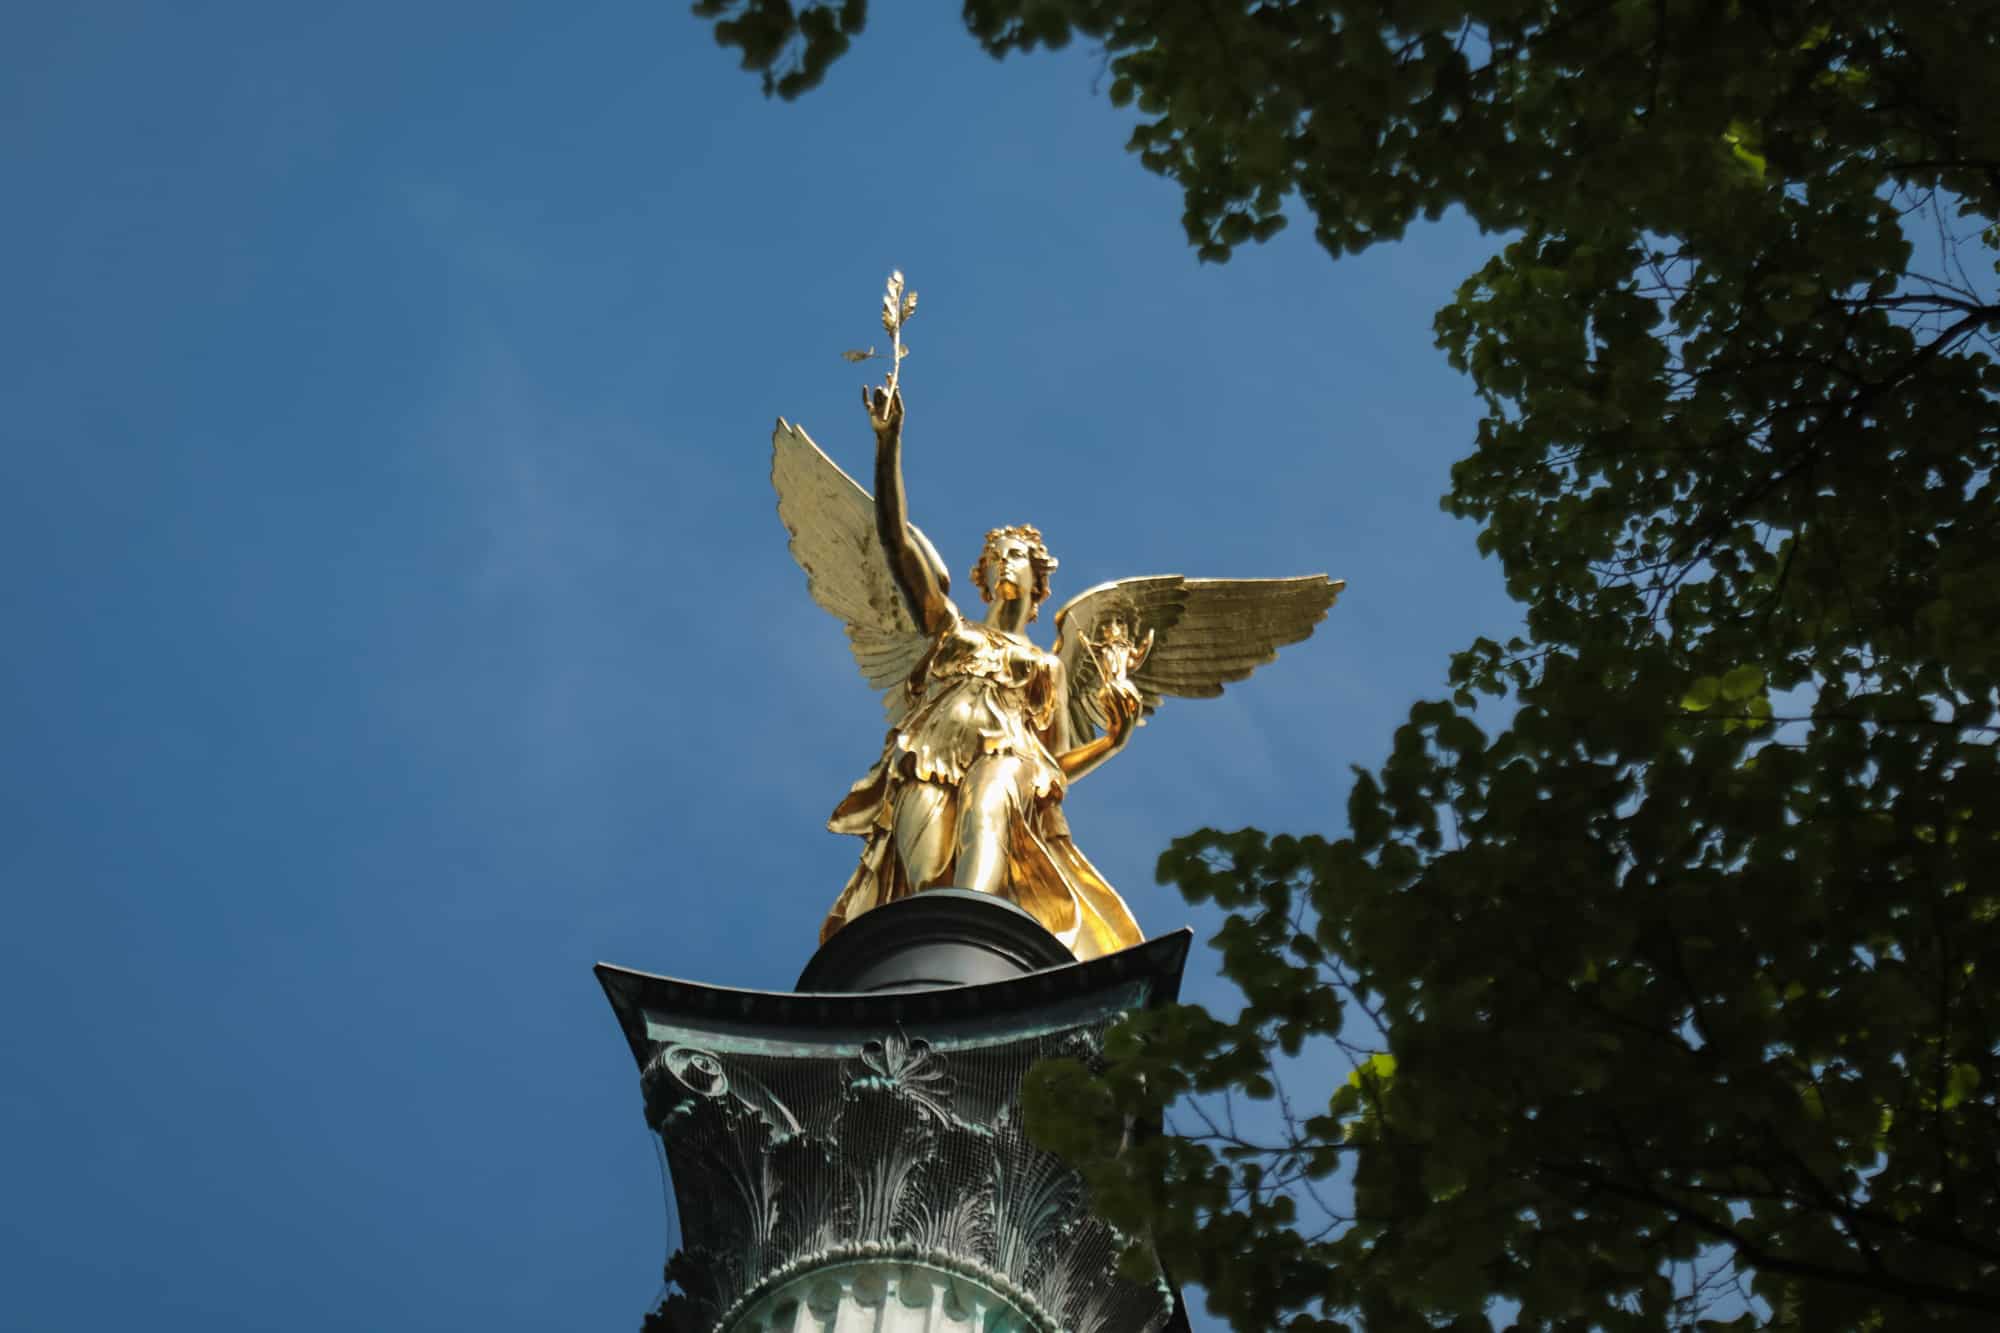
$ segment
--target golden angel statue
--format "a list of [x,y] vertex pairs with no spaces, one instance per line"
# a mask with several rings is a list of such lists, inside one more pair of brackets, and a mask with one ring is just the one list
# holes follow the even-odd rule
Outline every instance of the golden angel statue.
[[797,428],[780,419],[774,433],[773,480],[791,548],[819,605],[844,621],[854,657],[869,685],[884,691],[889,728],[880,757],[835,809],[827,827],[865,839],[858,866],[825,918],[821,941],[869,909],[929,888],[949,886],[997,894],[1025,909],[1082,960],[1137,944],[1144,938],[1126,904],[1072,841],[1061,807],[1066,787],[1121,751],[1164,696],[1209,698],[1313,632],[1345,584],[1322,575],[1266,580],[1193,579],[1172,575],[1126,579],[1089,588],[1055,612],[1055,650],[1046,652],[1028,638],[1058,564],[1032,525],[991,530],[970,576],[988,609],[971,618],[950,597],[950,578],[930,541],[909,521],[901,468],[904,404],[892,371],[888,387],[863,391],[877,443],[873,499]]

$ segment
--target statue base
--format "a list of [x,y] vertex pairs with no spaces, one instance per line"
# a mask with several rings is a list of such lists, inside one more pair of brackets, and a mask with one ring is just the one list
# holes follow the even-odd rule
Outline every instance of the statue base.
[[1007,899],[964,889],[938,887],[884,905],[858,916],[827,940],[808,962],[794,989],[803,992],[870,992],[987,984],[1075,962],[1068,949],[1027,912]]

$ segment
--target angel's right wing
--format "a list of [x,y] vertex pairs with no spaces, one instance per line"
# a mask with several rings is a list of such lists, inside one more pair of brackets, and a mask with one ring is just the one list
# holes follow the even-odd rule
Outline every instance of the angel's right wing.
[[[779,516],[790,536],[789,550],[808,576],[809,590],[817,604],[843,621],[853,654],[867,683],[885,693],[884,707],[893,726],[909,708],[910,696],[903,686],[930,643],[913,618],[878,539],[873,498],[822,452],[803,430],[779,418],[773,437],[772,483],[777,492]],[[914,545],[937,573],[940,587],[948,589],[948,576],[930,541],[912,524],[909,529]]]
[[1258,666],[1274,661],[1279,648],[1308,638],[1346,585],[1323,575],[1273,579],[1189,579],[1175,574],[1128,579],[1099,585],[1078,595],[1055,614],[1059,637],[1056,651],[1065,667],[1071,743],[1081,742],[1108,723],[1097,695],[1103,683],[1095,652],[1089,646],[1114,625],[1126,642],[1150,645],[1130,674],[1130,683],[1140,691],[1146,715],[1157,709],[1163,696],[1202,698],[1220,695],[1225,684],[1247,678]]

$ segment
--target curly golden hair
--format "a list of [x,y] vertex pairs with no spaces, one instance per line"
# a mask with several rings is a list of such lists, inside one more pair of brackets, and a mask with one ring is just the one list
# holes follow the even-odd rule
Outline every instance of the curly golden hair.
[[995,594],[987,581],[984,568],[987,556],[1003,541],[1016,538],[1028,547],[1031,567],[1033,571],[1033,586],[1030,593],[1030,620],[1034,619],[1040,604],[1050,593],[1050,575],[1059,565],[1057,559],[1051,555],[1038,529],[1026,524],[995,528],[988,532],[978,558],[971,571],[971,579],[985,601],[991,603]]

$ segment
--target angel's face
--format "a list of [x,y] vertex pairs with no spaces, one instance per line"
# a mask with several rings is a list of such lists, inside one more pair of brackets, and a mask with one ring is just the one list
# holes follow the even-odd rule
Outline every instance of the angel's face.
[[989,600],[1018,600],[1030,597],[1035,587],[1035,580],[1031,549],[1023,540],[1010,537],[989,545],[982,557],[982,569]]

